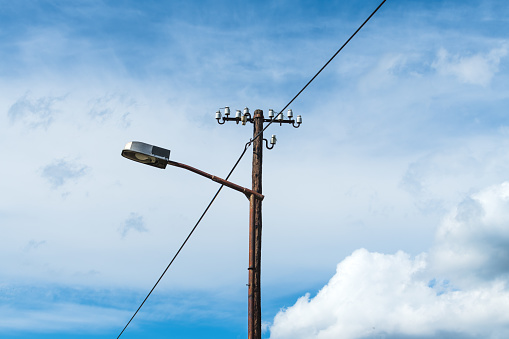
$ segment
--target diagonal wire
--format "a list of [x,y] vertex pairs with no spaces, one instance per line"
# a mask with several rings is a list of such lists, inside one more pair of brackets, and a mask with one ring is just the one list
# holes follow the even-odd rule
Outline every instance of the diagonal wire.
[[[121,336],[145,303],[168,270],[194,232],[217,197],[224,186],[222,184],[196,223],[174,256],[161,275],[143,301],[125,326],[118,336],[117,339]],[[380,4],[349,38],[311,79],[289,102],[280,112],[282,112],[302,93],[342,50],[353,38],[374,15],[387,0],[383,0]],[[254,140],[258,138],[275,120],[275,118],[280,114],[276,114],[264,128],[246,144],[242,153],[226,178],[227,181],[233,173],[239,163]]]
[[[145,303],[168,270],[185,245],[192,235],[197,227],[204,217],[224,186],[225,185],[221,185],[196,223],[174,256],[161,275],[145,298],[123,329],[118,336],[117,339],[119,339],[129,325]],[[244,150],[233,167],[228,175],[225,180],[228,180],[245,154],[247,150],[251,144],[251,142],[249,142],[245,145]]]
[[251,142],[258,138],[275,120],[284,110],[290,106],[290,105],[315,79],[329,64],[342,50],[353,38],[364,26],[374,15],[382,6],[387,0],[383,0],[379,5],[363,23],[359,27],[350,37],[336,52],[324,65],[308,82],[289,102],[279,113],[274,115],[270,122],[251,140]]

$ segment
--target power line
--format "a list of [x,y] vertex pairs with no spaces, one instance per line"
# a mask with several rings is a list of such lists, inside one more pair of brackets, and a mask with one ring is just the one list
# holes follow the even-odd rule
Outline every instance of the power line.
[[[119,339],[129,325],[162,279],[174,261],[188,241],[204,217],[224,186],[225,185],[221,185],[192,229],[174,256],[152,288],[138,308],[118,336],[117,339]],[[363,27],[374,15],[387,0],[383,0],[380,4],[349,38],[311,79],[289,102],[279,113],[283,112],[315,79],[343,49]],[[225,180],[228,180],[233,173],[239,163],[254,140],[260,136],[275,120],[275,118],[280,114],[276,114],[268,124],[255,136],[246,144],[243,151],[229,173]]]
[[[172,264],[194,232],[199,224],[202,220],[217,197],[224,186],[225,185],[221,185],[196,223],[174,256],[161,275],[145,298],[123,329],[118,336],[117,339],[119,339],[129,325],[152,293]],[[226,178],[227,181],[233,173],[239,163],[249,147],[251,143],[247,143],[244,148],[244,150]]]
[[[353,38],[363,27],[374,15],[382,6],[387,0],[383,0],[379,5],[363,23],[359,27],[350,37],[336,52],[324,65],[313,77],[290,101],[283,109],[278,112],[282,113],[285,109],[289,107],[290,105],[315,79],[329,64],[342,50]],[[278,115],[279,114],[275,114],[271,121],[267,124],[259,134],[255,136],[253,140],[259,137],[275,120]]]

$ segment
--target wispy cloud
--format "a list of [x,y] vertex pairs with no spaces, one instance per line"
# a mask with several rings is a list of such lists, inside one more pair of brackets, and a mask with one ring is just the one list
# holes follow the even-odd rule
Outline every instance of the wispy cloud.
[[129,312],[105,307],[66,303],[56,303],[49,305],[40,305],[41,307],[37,309],[24,309],[17,307],[5,306],[7,305],[0,306],[0,331],[4,332],[8,331],[39,332],[50,332],[83,331],[91,333],[113,328],[124,322]]
[[13,104],[8,110],[7,114],[11,122],[15,122],[20,121],[29,127],[33,128],[42,127],[48,127],[53,121],[55,116],[58,112],[57,104],[65,99],[65,96],[58,97],[50,96],[34,98],[28,93],[26,93]]
[[145,224],[142,216],[137,213],[132,212],[129,216],[125,221],[120,229],[120,234],[121,232],[122,237],[124,237],[132,230],[140,233],[147,232],[148,232],[148,230],[145,226]]
[[131,122],[129,118],[130,112],[136,105],[136,101],[135,99],[124,94],[108,94],[101,97],[90,100],[89,103],[90,109],[89,114],[92,118],[102,122],[108,119],[114,118],[118,120],[123,127],[129,127]]
[[89,169],[87,166],[83,165],[63,159],[59,159],[44,167],[42,170],[41,176],[49,182],[52,188],[56,189],[62,186],[69,181],[72,180],[76,181],[78,179],[84,176],[88,173]]
[[38,249],[41,246],[47,243],[43,239],[42,241],[30,240],[28,244],[25,247],[24,251],[27,252]]
[[452,55],[444,48],[440,49],[438,53],[437,58],[432,65],[440,74],[454,76],[460,81],[464,83],[484,86],[488,86],[494,76],[498,71],[501,59],[507,55],[508,51],[508,44],[504,44],[503,46],[493,49],[486,54],[479,53],[468,55]]
[[[57,285],[42,285],[35,286],[13,285],[0,285],[0,333],[49,333],[79,332],[88,334],[112,331],[117,335],[145,295],[146,291],[127,290],[117,287],[110,289],[91,289],[84,287],[73,287]],[[157,299],[152,299],[149,307],[140,312],[131,326],[136,326],[140,323],[159,322],[175,320],[181,323],[192,324],[196,322],[203,322],[213,318],[215,322],[244,322],[244,314],[240,315],[231,310],[233,301],[236,308],[243,308],[242,303],[231,297],[231,291],[212,295],[197,291],[182,291],[176,294],[159,291]]]

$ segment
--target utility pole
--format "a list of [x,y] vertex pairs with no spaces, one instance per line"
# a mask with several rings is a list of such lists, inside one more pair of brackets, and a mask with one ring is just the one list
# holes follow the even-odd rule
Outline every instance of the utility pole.
[[[248,339],[261,339],[261,251],[262,229],[262,200],[257,198],[253,193],[248,196],[250,201],[249,244],[249,251],[248,302]],[[253,147],[252,174],[252,191],[258,194],[262,195],[262,172],[263,142],[265,142],[267,149],[272,149],[276,142],[276,138],[273,134],[270,141],[270,147],[268,140],[263,138],[263,123],[272,121],[280,124],[289,123],[298,128],[302,122],[302,118],[299,114],[294,121],[292,109],[288,110],[288,120],[284,119],[283,113],[279,113],[274,120],[274,110],[269,109],[269,119],[264,119],[262,110],[256,109],[252,118],[248,108],[244,108],[244,114],[239,110],[236,111],[235,118],[229,117],[230,113],[229,107],[225,107],[224,110],[225,117],[222,117],[220,109],[216,113],[216,119],[219,124],[223,124],[227,121],[235,121],[238,125],[240,121],[244,125],[248,122],[253,123],[253,137],[250,142]]]
[[[248,339],[261,338],[261,286],[260,282],[261,264],[262,217],[262,201],[258,199],[250,198],[250,215],[252,215],[250,219],[249,242],[249,278],[248,301],[248,314],[249,318],[248,325]],[[255,110],[254,114],[253,143],[252,178],[252,190],[262,195],[262,169],[263,147],[263,110]]]

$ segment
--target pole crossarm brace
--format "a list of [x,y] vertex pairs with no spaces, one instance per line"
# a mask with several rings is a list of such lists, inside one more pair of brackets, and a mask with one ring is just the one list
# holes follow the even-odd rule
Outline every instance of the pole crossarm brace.
[[190,171],[197,174],[210,179],[223,185],[245,194],[249,200],[251,194],[257,199],[261,201],[264,199],[264,195],[263,195],[252,190],[241,186],[221,178],[208,173],[188,165],[173,161],[169,160],[168,159],[167,164],[169,165],[182,168]]
[[[248,122],[254,124],[256,117],[252,116],[247,106],[242,114],[240,110],[236,110],[235,117],[230,117],[231,112],[229,106],[220,109],[216,112],[215,118],[220,125],[224,124],[228,121],[233,121],[237,124],[242,123],[243,126]],[[269,119],[261,118],[261,122],[279,123],[281,126],[283,123],[290,124],[295,128],[299,128],[302,122],[302,116],[298,115],[294,120],[292,108],[288,110],[287,115],[288,119],[285,119],[283,112],[277,113],[272,109],[270,109],[268,115]],[[221,113],[221,109],[224,111],[224,118]]]

